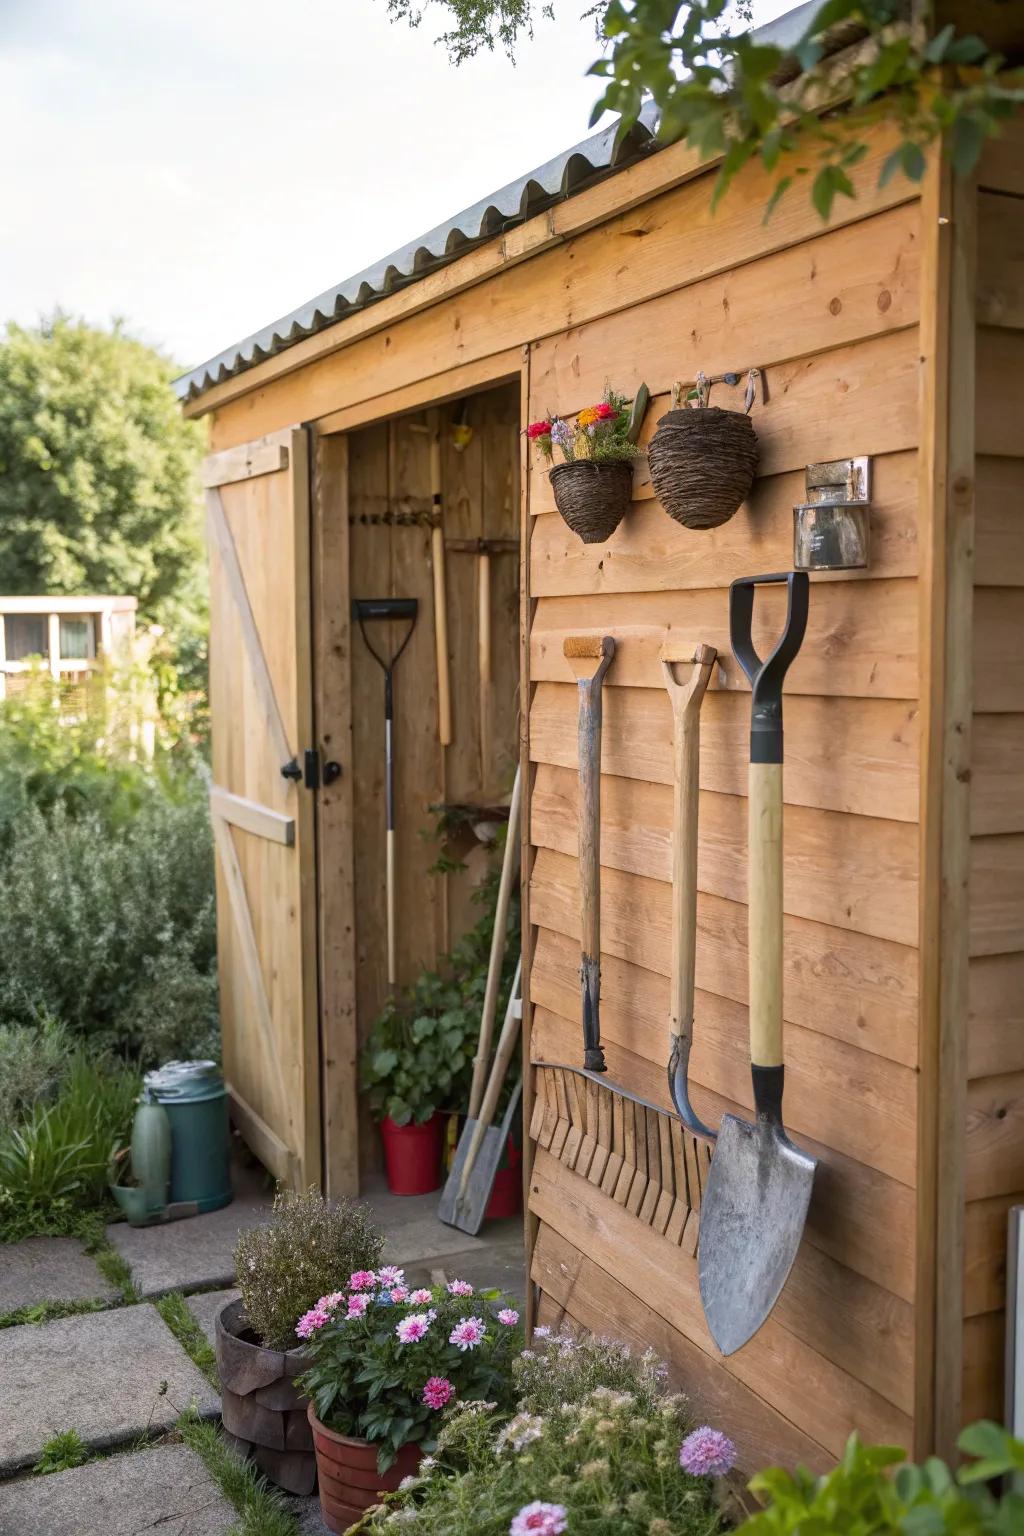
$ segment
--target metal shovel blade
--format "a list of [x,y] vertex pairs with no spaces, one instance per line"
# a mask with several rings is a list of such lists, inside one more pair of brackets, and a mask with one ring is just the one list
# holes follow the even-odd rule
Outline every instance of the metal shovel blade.
[[493,1125],[486,1130],[461,1200],[459,1190],[467,1151],[478,1121],[467,1118],[438,1207],[438,1217],[443,1222],[473,1235],[480,1229],[506,1139],[501,1125]]
[[753,1124],[728,1114],[722,1120],[701,1207],[699,1239],[699,1283],[705,1317],[716,1344],[725,1356],[741,1348],[765,1322],[781,1293],[801,1243],[817,1162],[789,1141],[779,1120],[765,1117]]

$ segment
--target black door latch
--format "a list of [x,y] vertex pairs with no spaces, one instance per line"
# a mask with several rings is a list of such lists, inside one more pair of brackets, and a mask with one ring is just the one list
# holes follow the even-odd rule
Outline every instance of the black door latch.
[[283,777],[293,782],[302,781],[307,789],[315,790],[321,787],[321,782],[325,785],[329,785],[337,780],[342,772],[341,764],[333,760],[329,760],[322,765],[322,777],[319,753],[317,749],[312,748],[304,750],[302,767],[294,757],[279,770]]

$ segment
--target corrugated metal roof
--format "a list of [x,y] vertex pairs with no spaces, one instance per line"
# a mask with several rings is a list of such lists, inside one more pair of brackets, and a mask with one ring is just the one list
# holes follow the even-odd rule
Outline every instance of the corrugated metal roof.
[[520,223],[657,148],[654,138],[656,112],[652,104],[645,108],[637,125],[615,150],[615,123],[468,208],[409,244],[321,294],[308,303],[178,378],[173,385],[180,400],[194,399],[217,383],[236,375],[465,254],[470,249]]
[[[173,385],[180,400],[194,399],[218,383],[239,374],[458,258],[470,249],[660,148],[654,138],[658,111],[649,102],[636,125],[615,150],[617,123],[591,136],[371,266],[322,293],[308,303],[178,378]],[[808,0],[754,32],[759,39],[786,48],[796,42],[821,0]]]

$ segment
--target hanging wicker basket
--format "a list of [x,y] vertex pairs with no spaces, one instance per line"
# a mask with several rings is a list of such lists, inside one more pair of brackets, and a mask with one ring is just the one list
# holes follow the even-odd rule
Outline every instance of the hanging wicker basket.
[[750,492],[758,462],[757,436],[749,416],[743,412],[704,405],[694,409],[671,409],[661,420],[648,448],[651,481],[656,495],[671,517],[684,526],[699,531],[717,527],[733,516]]
[[630,461],[596,462],[589,460],[576,460],[551,468],[550,475],[556,507],[569,528],[585,543],[601,543],[611,536],[622,519],[632,499],[633,469]]

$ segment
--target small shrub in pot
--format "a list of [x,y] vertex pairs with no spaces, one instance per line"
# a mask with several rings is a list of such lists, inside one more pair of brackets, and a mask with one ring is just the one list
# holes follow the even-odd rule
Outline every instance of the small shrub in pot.
[[345,1201],[328,1204],[314,1188],[304,1194],[279,1194],[270,1223],[242,1234],[234,1252],[241,1298],[222,1307],[216,1321],[215,1338],[224,1427],[239,1453],[251,1457],[269,1478],[292,1493],[310,1494],[317,1483],[312,1435],[306,1413],[308,1399],[294,1381],[307,1363],[295,1323],[325,1294],[346,1283],[351,1274],[379,1261],[384,1239],[366,1207]]

